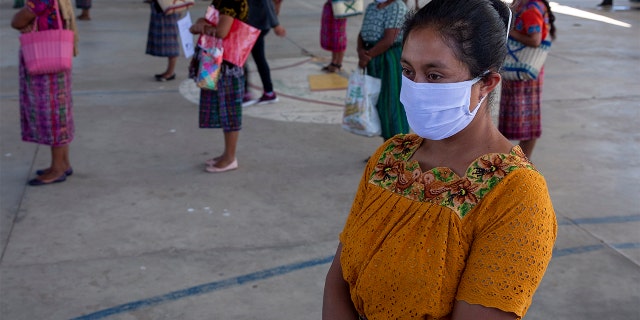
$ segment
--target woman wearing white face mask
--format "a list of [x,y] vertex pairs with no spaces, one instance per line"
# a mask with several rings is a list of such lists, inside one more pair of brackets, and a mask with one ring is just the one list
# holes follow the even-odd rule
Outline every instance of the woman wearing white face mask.
[[499,70],[506,54],[506,40],[510,11],[501,0],[432,0],[405,23],[402,57],[403,76],[401,97],[410,126],[416,134],[398,135],[385,142],[373,155],[365,170],[350,213],[340,237],[340,243],[326,279],[322,319],[409,319],[485,320],[520,319],[525,315],[550,260],[556,235],[557,223],[545,181],[517,146],[513,146],[494,126],[488,106],[488,98],[500,80]]

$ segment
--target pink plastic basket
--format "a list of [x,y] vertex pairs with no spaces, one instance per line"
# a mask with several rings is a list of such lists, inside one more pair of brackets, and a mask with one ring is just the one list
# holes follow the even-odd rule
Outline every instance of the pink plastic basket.
[[74,50],[74,32],[63,28],[57,1],[53,1],[58,24],[58,29],[39,31],[21,34],[20,39],[22,55],[28,73],[33,75],[55,73],[71,70]]
[[74,47],[74,31],[58,29],[56,30],[50,30],[27,33],[22,34],[20,37],[21,49],[26,68],[29,74],[39,75],[38,74],[56,73],[71,70]]

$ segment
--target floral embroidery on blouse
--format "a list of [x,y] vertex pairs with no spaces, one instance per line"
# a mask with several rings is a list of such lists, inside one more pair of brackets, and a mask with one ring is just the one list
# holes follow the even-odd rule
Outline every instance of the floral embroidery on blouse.
[[518,146],[514,147],[509,154],[493,153],[481,156],[469,166],[464,177],[459,177],[450,168],[440,167],[423,172],[416,160],[408,161],[420,145],[423,139],[415,134],[399,135],[393,138],[381,155],[368,181],[373,184],[415,201],[435,203],[452,209],[462,218],[474,208],[490,190],[511,172],[519,168],[536,170]]

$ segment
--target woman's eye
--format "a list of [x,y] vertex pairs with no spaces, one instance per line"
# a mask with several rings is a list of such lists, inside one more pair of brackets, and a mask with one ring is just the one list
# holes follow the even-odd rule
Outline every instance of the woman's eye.
[[402,70],[402,75],[403,75],[408,78],[411,79],[413,78],[413,73],[410,69],[403,67]]
[[426,77],[428,81],[437,81],[442,78],[440,75],[431,73],[429,74],[427,74]]

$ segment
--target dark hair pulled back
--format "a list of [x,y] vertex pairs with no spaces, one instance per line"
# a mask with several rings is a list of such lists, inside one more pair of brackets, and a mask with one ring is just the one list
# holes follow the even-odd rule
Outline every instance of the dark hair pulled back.
[[416,29],[433,28],[442,35],[444,40],[454,52],[457,58],[467,65],[473,77],[481,76],[487,71],[499,71],[507,53],[506,44],[507,32],[510,16],[510,10],[506,4],[500,0],[432,0],[405,21],[403,42],[407,40],[409,34]]
[[549,20],[550,28],[549,32],[551,36],[552,39],[555,39],[556,37],[555,16],[554,14],[551,10],[550,3],[546,0],[541,0],[545,5],[546,7]]

